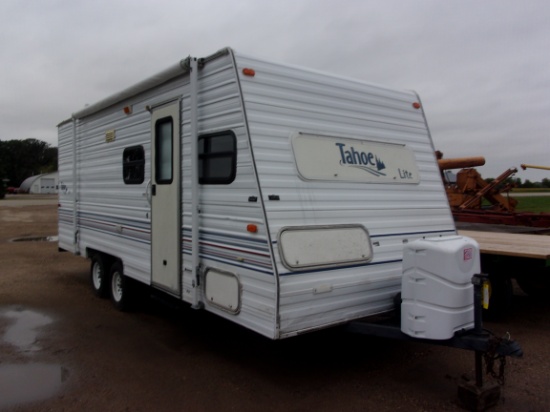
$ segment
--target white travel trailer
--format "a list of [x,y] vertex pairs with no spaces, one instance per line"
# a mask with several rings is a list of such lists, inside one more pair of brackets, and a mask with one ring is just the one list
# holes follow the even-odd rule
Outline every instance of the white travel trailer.
[[59,125],[59,247],[91,259],[91,282],[97,295],[110,294],[116,306],[123,308],[132,291],[127,288],[136,280],[198,307],[203,308],[275,340],[392,310],[395,297],[402,289],[404,247],[417,239],[457,235],[442,182],[425,116],[418,96],[414,92],[397,90],[304,69],[273,63],[224,49],[204,59],[187,58],[164,71],[76,113]]

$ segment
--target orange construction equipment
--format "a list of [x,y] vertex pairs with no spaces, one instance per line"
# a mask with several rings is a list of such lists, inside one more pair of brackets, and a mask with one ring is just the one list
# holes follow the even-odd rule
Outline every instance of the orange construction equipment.
[[[485,199],[492,205],[485,208],[487,210],[513,212],[517,204],[517,200],[501,195],[501,192],[506,192],[511,189],[510,185],[498,188],[506,179],[516,173],[518,169],[510,168],[490,183],[486,182],[474,167],[484,165],[486,160],[482,157],[469,157],[467,158],[443,159],[438,159],[438,163],[440,168],[451,208],[460,210],[475,209],[481,209],[483,199]],[[456,175],[456,182],[449,181],[444,171],[458,168],[462,169]]]
[[[510,168],[488,184],[474,167],[484,165],[486,160],[482,157],[473,157],[449,159],[443,159],[443,154],[437,150],[436,155],[449,202],[455,220],[459,222],[482,223],[500,224],[518,226],[524,226],[540,228],[550,228],[550,213],[514,212],[518,201],[512,198],[508,194],[513,185],[505,184],[505,180],[517,172],[517,168]],[[456,181],[446,171],[461,168],[456,174]],[[534,167],[531,165],[521,165],[527,167]]]

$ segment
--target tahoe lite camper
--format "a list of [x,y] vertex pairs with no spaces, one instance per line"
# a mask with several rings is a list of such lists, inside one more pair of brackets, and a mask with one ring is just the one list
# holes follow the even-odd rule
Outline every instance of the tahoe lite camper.
[[[279,339],[393,310],[396,296],[402,291],[413,295],[403,298],[403,331],[413,336],[445,339],[473,322],[473,298],[470,275],[479,271],[479,255],[474,241],[457,236],[420,99],[414,92],[391,89],[341,77],[257,59],[226,48],[205,58],[187,58],[162,72],[79,111],[59,125],[59,248],[91,259],[91,283],[96,294],[111,297],[117,308],[124,309],[132,295],[132,285],[138,282],[272,338]],[[420,262],[423,255],[431,261],[427,266]]]

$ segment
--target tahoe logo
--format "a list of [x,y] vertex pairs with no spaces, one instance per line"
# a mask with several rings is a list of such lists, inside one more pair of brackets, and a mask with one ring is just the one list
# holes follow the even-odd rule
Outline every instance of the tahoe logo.
[[420,184],[420,177],[414,152],[404,144],[393,143],[332,136],[324,136],[297,132],[290,136],[298,174],[303,181],[332,181],[345,182],[397,184]]
[[376,155],[371,152],[358,151],[352,146],[346,147],[346,144],[342,143],[334,143],[339,149],[341,158],[340,165],[345,165],[347,166],[361,169],[376,176],[386,176],[386,173],[382,172],[386,167],[383,161]]

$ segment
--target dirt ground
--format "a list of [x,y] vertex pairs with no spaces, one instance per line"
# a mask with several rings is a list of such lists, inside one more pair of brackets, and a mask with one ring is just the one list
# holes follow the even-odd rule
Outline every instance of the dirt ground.
[[[0,202],[0,410],[13,411],[303,411],[459,411],[456,394],[458,382],[473,378],[473,354],[467,351],[353,335],[338,329],[324,331],[280,341],[271,341],[207,313],[186,308],[173,308],[149,299],[130,314],[115,311],[109,301],[95,298],[89,285],[89,262],[82,258],[59,252],[54,241],[10,241],[15,238],[57,235],[56,199],[28,198],[23,203],[10,197]],[[504,321],[484,325],[501,336],[508,332],[522,345],[524,358],[508,360],[505,384],[496,411],[550,411],[550,301],[537,302],[519,293],[515,296],[513,313]]]

